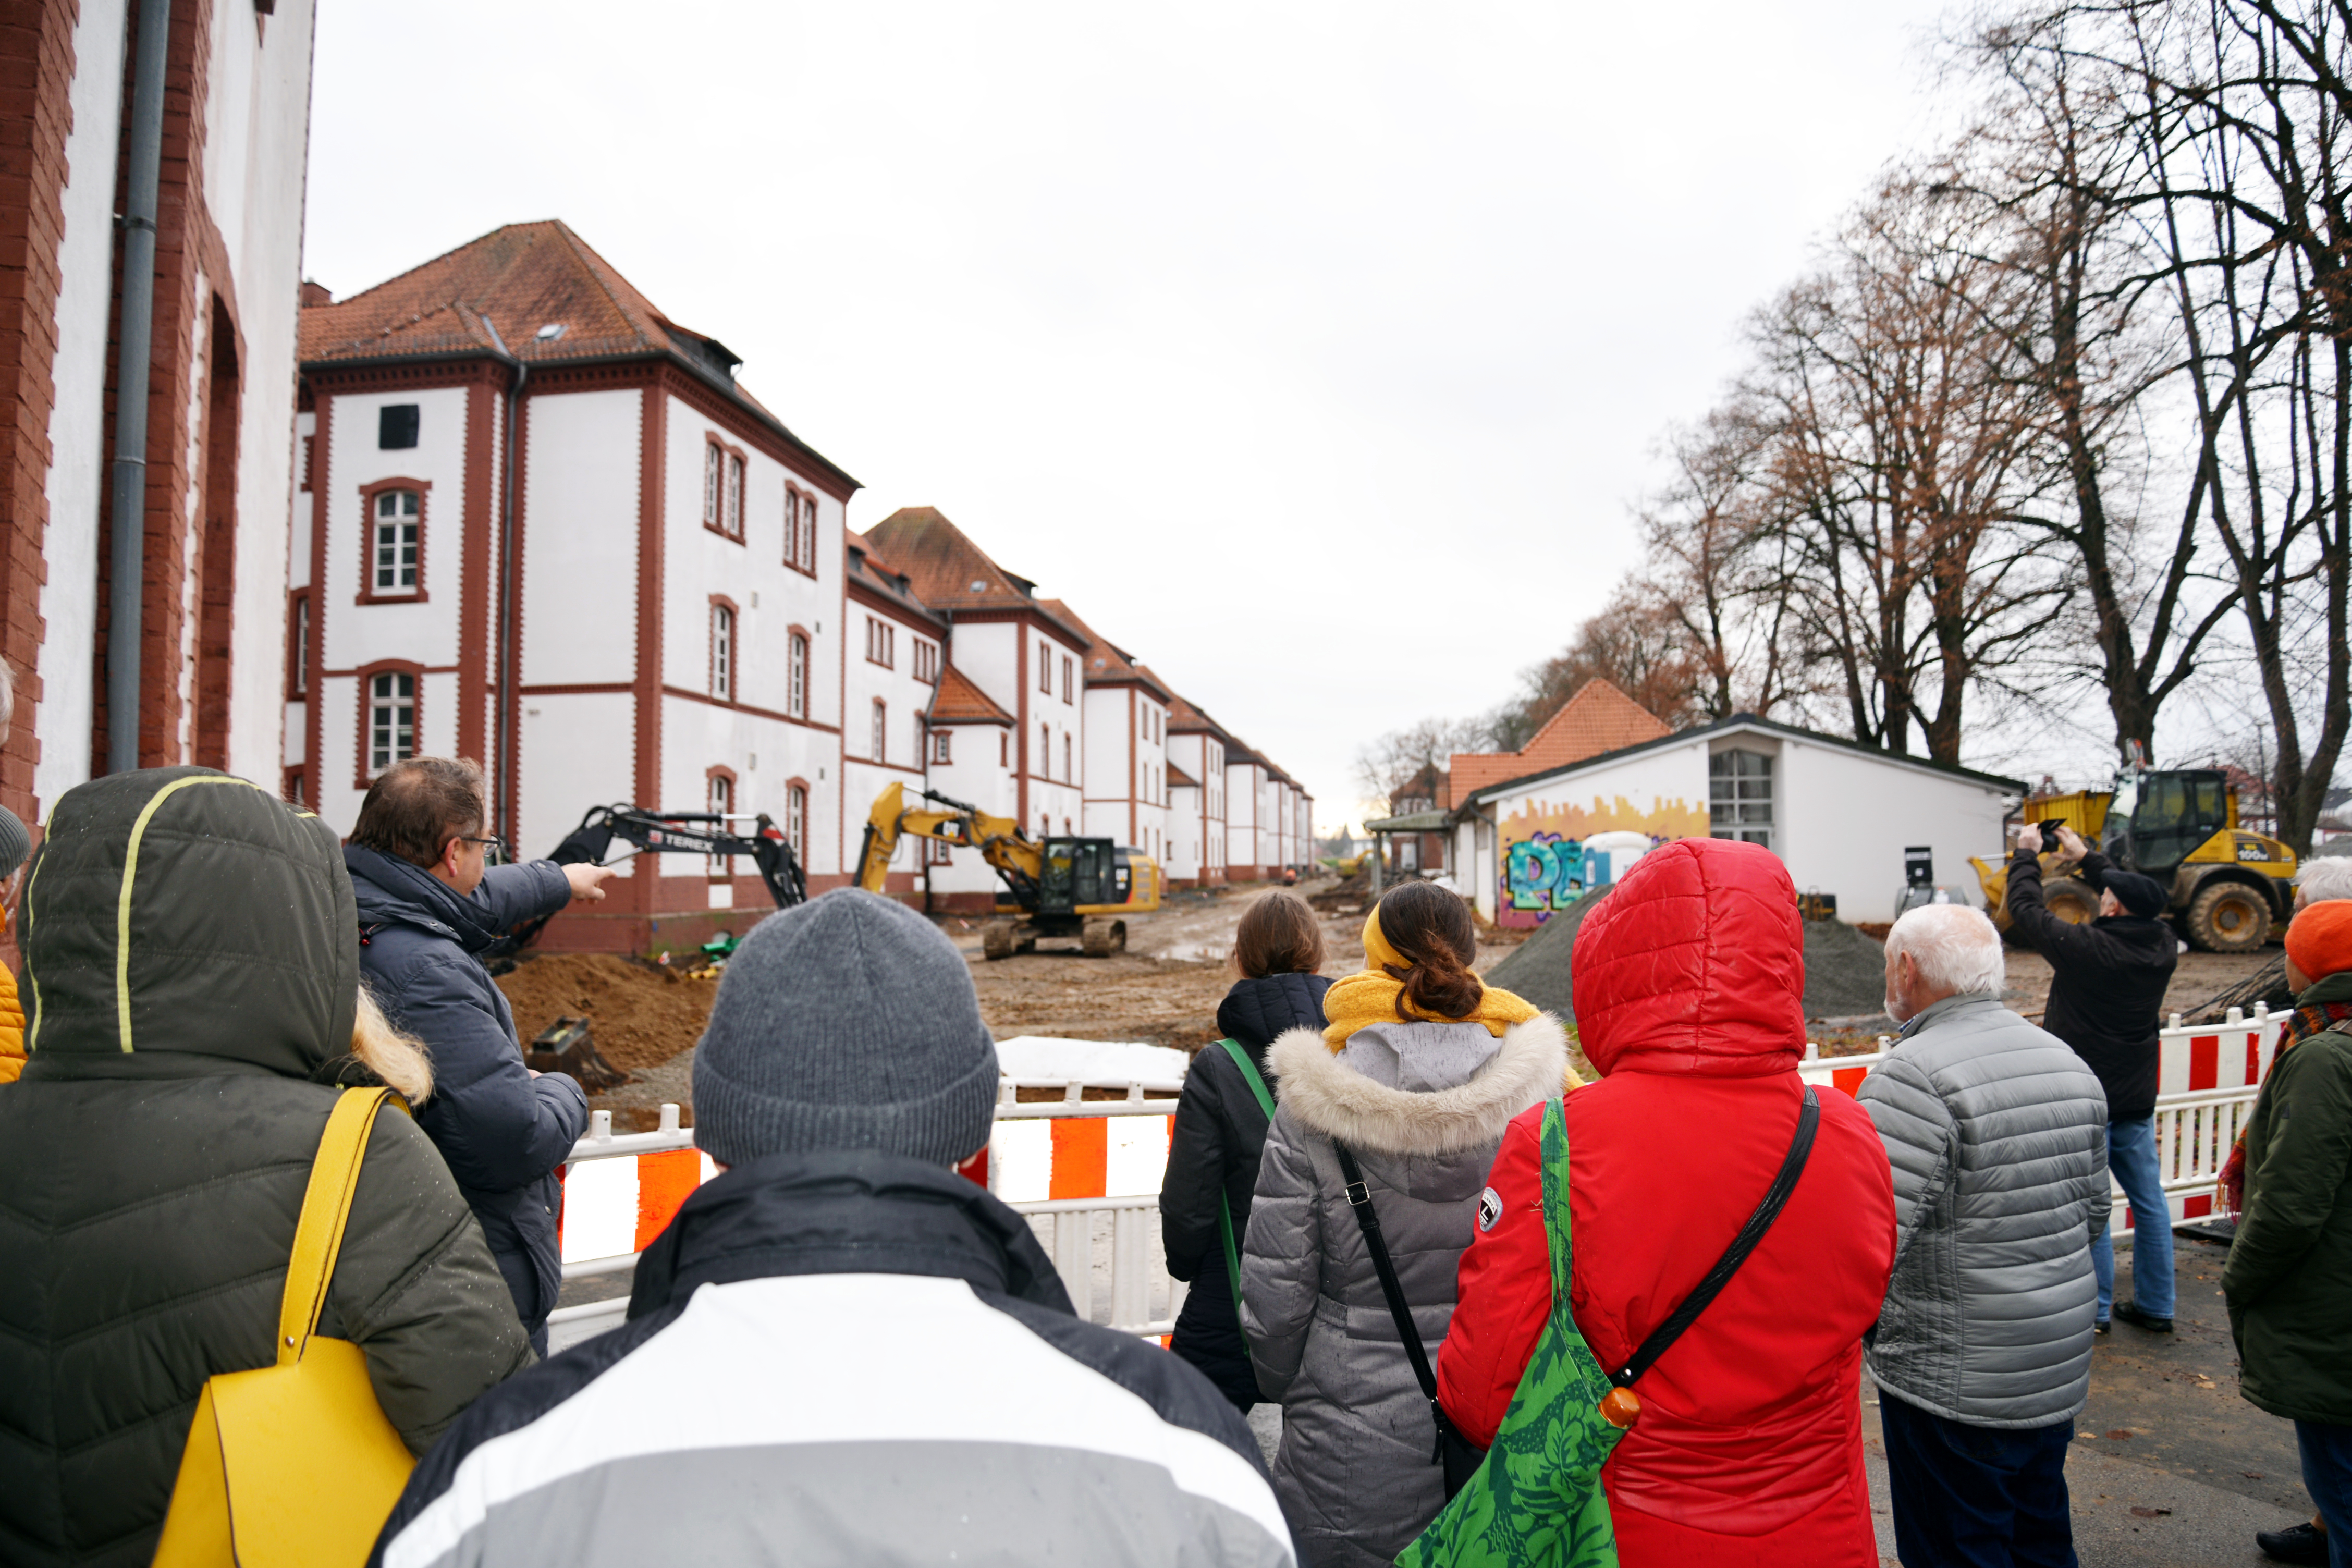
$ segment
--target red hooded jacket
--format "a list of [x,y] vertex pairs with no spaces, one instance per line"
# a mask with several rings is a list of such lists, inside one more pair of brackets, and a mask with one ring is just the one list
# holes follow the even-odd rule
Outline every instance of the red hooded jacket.
[[[1574,993],[1582,1050],[1604,1077],[1569,1096],[1574,1318],[1603,1365],[1620,1365],[1714,1265],[1769,1186],[1794,1132],[1801,1095],[1803,947],[1792,882],[1779,859],[1757,845],[1687,838],[1645,855],[1577,933]],[[1895,1223],[1889,1163],[1867,1113],[1845,1094],[1823,1091],[1820,1128],[1804,1173],[1775,1225],[1719,1297],[1634,1387],[1643,1410],[1603,1471],[1624,1568],[1811,1568],[1877,1564],[1858,1415],[1861,1336],[1876,1320],[1894,1259]],[[1448,1414],[1477,1442],[1492,1439],[1551,1307],[1547,1241],[1541,1217],[1540,1106],[1511,1123],[1489,1178],[1500,1212],[1462,1258],[1458,1306],[1439,1357],[1439,1393]]]

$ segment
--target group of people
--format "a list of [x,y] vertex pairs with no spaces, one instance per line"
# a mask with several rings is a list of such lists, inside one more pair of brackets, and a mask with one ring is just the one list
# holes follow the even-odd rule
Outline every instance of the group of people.
[[[1368,912],[1361,972],[1329,982],[1320,922],[1294,894],[1261,893],[1240,921],[1236,983],[1177,1103],[1162,1209],[1170,1271],[1192,1282],[1169,1352],[1081,1318],[1027,1221],[954,1168],[989,1142],[999,1071],[965,958],[929,920],[889,900],[842,889],[761,921],[730,963],[692,1066],[696,1142],[718,1169],[642,1254],[623,1326],[551,1357],[560,1163],[586,1119],[578,1084],[530,1071],[482,956],[517,925],[602,891],[595,868],[489,867],[478,769],[425,758],[379,779],[351,840],[248,783],[194,767],[112,774],[59,800],[21,895],[26,1066],[0,1100],[0,1559],[30,1563],[143,1563],[155,1556],[207,1380],[269,1364],[314,1162],[342,1096],[396,1092],[367,1132],[317,1331],[357,1346],[382,1416],[416,1460],[371,1559],[398,1568],[649,1562],[1864,1565],[1877,1563],[1862,1453],[1860,1372],[1876,1381],[1905,1563],[2072,1563],[2063,1458],[2104,1326],[2170,1327],[2155,1276],[2161,1192],[2124,1303],[2105,1254],[2109,1162],[2137,1203],[2125,1149],[2150,1110],[2154,1070],[2100,994],[2150,942],[2127,874],[2084,861],[2117,905],[2058,968],[2045,1029],[2002,1007],[2000,941],[1982,914],[1948,905],[1906,913],[1887,938],[1887,998],[1903,1035],[1855,1100],[1803,1084],[1802,931],[1787,872],[1759,846],[1686,839],[1649,854],[1586,919],[1575,942],[1576,1046],[1599,1076],[1582,1082],[1560,1022],[1476,977],[1475,919],[1453,892],[1408,881]],[[2298,1031],[2247,1131],[2244,1228],[2225,1279],[2251,1400],[2298,1422],[2326,1551],[2347,1535],[2352,1373],[2337,1323],[2352,1214],[2352,902],[2314,904],[2289,931]],[[1285,1416],[1270,1468],[1244,1417],[1265,1398]],[[2021,849],[2011,903],[2043,938]]]

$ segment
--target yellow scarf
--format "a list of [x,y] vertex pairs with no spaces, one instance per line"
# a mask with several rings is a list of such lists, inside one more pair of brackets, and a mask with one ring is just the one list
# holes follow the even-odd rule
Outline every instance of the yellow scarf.
[[1446,1019],[1422,1013],[1402,996],[1403,983],[1388,973],[1385,966],[1409,967],[1408,962],[1391,945],[1381,930],[1376,904],[1362,930],[1367,970],[1332,984],[1324,996],[1328,1048],[1338,1053],[1355,1032],[1372,1025],[1412,1018],[1447,1022],[1474,1022],[1484,1026],[1495,1037],[1501,1037],[1509,1026],[1536,1017],[1539,1010],[1520,996],[1491,986],[1486,987],[1477,1006],[1464,1019]]

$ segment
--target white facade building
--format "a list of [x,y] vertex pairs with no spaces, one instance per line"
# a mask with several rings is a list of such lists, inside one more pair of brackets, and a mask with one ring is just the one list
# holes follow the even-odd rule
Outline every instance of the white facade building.
[[1620,874],[1629,861],[1618,835],[1635,834],[1650,844],[1687,837],[1732,837],[1764,844],[1783,859],[1799,891],[1832,895],[1842,920],[1891,921],[1905,883],[1906,851],[1916,847],[1930,853],[1935,881],[1956,900],[1982,905],[1969,856],[1997,860],[2003,849],[2003,824],[2026,790],[2022,782],[1904,756],[1748,715],[1739,716],[1473,792],[1458,805],[1454,865],[1485,916],[1526,925]]

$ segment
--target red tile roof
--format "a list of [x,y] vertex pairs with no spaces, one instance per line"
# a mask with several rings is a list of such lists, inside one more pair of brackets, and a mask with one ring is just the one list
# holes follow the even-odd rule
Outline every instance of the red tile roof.
[[927,715],[932,722],[993,722],[1012,725],[1015,721],[951,664],[943,668],[941,679]]
[[1169,727],[1171,731],[1210,733],[1229,741],[1231,737],[1219,724],[1180,695],[1171,697]]
[[1006,572],[936,508],[903,507],[867,530],[866,537],[898,567],[908,574],[916,593],[929,605],[950,611],[982,608],[1035,608],[1029,582]]
[[672,356],[687,363],[854,488],[856,483],[793,436],[769,410],[732,379],[737,358],[714,338],[673,322],[562,222],[548,220],[505,226],[344,300],[305,306],[299,311],[299,361],[307,367],[398,359],[425,359],[503,353],[532,365],[593,358]]
[[1192,787],[1199,787],[1198,782],[1181,768],[1171,762],[1167,766],[1167,781],[1170,786],[1174,788]]
[[1055,599],[1037,600],[1053,616],[1081,635],[1089,646],[1084,657],[1087,680],[1091,684],[1141,683],[1150,688],[1162,700],[1172,699],[1172,693],[1150,672],[1135,663],[1125,653],[1095,632],[1062,601]]
[[903,574],[874,549],[869,541],[853,530],[843,529],[848,580],[880,595],[908,614],[910,619],[919,619],[944,631],[944,623],[925,606],[908,584],[901,581]]
[[1505,753],[1454,753],[1451,758],[1449,798],[1459,803],[1490,784],[1570,764],[1605,752],[1670,735],[1671,728],[1606,679],[1594,679],[1580,689],[1519,752]]

